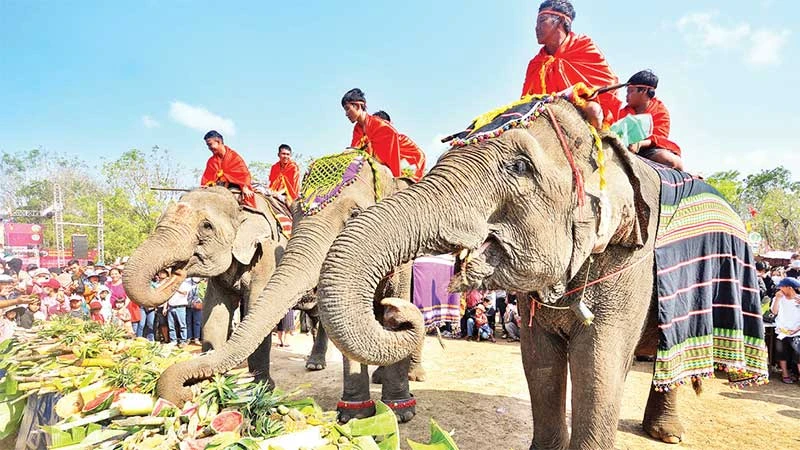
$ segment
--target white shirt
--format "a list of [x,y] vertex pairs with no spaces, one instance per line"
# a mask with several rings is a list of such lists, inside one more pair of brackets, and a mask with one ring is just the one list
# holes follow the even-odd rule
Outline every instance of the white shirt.
[[192,287],[192,280],[188,278],[183,281],[179,287],[169,300],[168,305],[172,307],[183,306],[188,306],[188,294]]
[[775,325],[777,333],[777,337],[781,339],[788,336],[796,336],[800,335],[800,331],[790,335],[783,333],[782,330],[791,330],[800,327],[800,304],[796,303],[794,299],[788,299],[785,297],[776,297],[775,301],[778,302],[778,313],[775,320]]

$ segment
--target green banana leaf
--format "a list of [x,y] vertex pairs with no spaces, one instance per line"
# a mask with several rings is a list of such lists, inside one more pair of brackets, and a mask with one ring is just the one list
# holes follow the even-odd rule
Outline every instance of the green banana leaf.
[[430,424],[431,434],[430,444],[423,444],[415,442],[408,438],[407,441],[411,450],[459,450],[451,435],[445,431],[431,418]]

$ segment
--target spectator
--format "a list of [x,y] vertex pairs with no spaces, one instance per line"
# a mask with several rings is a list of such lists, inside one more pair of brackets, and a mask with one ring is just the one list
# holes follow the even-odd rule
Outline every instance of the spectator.
[[202,279],[198,277],[191,278],[193,285],[188,296],[187,321],[187,337],[190,344],[200,345],[201,335],[202,312],[203,304],[202,299],[200,296],[200,284]]
[[183,347],[187,341],[186,318],[186,312],[188,304],[188,295],[193,286],[192,278],[188,278],[183,281],[167,303],[167,316],[169,339],[170,342],[175,342],[179,347]]
[[0,342],[10,339],[13,335],[17,326],[16,322],[17,308],[15,305],[3,307],[0,311],[2,313],[2,317],[0,317]]
[[762,298],[766,297],[773,298],[777,289],[774,282],[772,279],[768,264],[764,262],[757,262],[756,267],[757,273],[760,279],[759,286],[761,290],[761,281],[764,285],[763,287],[765,291],[761,295]]
[[795,253],[791,257],[789,266],[785,273],[785,277],[800,278],[800,254]]
[[42,321],[46,320],[46,315],[41,309],[41,302],[37,299],[28,304],[27,308],[18,308],[16,321],[18,326],[25,329],[31,329],[35,321]]
[[506,291],[501,290],[496,292],[495,299],[495,305],[501,322],[501,326],[502,338],[507,338],[507,332],[505,328],[505,319],[507,307],[507,299],[508,295]]
[[65,302],[64,294],[61,292],[61,286],[56,278],[52,278],[43,286],[44,292],[40,296],[41,304],[41,308],[46,320],[55,315],[66,312],[69,310],[68,302]]
[[469,326],[469,320],[473,319],[476,306],[481,302],[482,294],[480,291],[475,290],[471,290],[462,295],[462,302],[463,312],[460,326],[463,334],[462,337],[466,336],[468,338],[472,337]]
[[100,279],[100,275],[96,272],[92,270],[87,270],[85,274],[87,280],[84,284],[85,289],[82,294],[87,302],[91,302],[97,295],[99,291],[101,285]]
[[88,316],[84,310],[83,306],[84,301],[83,297],[77,294],[72,294],[69,298],[69,304],[70,310],[68,314],[70,317],[82,319],[86,319]]
[[111,319],[112,323],[126,331],[130,335],[134,335],[131,322],[131,314],[127,306],[127,299],[126,299],[115,302],[113,312]]
[[277,325],[276,330],[277,328],[278,346],[281,347],[290,347],[290,344],[288,342],[288,335],[294,332],[294,310],[289,308],[289,310],[281,321]]
[[[467,323],[468,333],[468,340],[489,340],[492,342],[496,342],[494,335],[494,331],[489,327],[487,313],[487,307],[490,301],[485,298],[483,303],[476,306],[475,311],[474,318],[468,319]],[[473,332],[476,332],[476,336],[473,336]]]
[[520,341],[520,318],[516,303],[516,297],[508,295],[504,321],[506,334],[509,340],[514,341]]
[[83,270],[78,260],[72,259],[67,264],[66,272],[70,275],[70,285],[65,286],[67,294],[71,294],[76,293],[82,296],[85,291],[85,285],[86,280],[83,273]]
[[110,297],[111,294],[109,288],[106,286],[101,284],[97,294],[93,301],[99,302],[101,306],[101,314],[103,317],[105,323],[110,322],[112,317],[113,311],[114,309]]
[[791,277],[785,277],[778,285],[779,291],[774,300],[771,310],[776,316],[775,322],[776,332],[775,348],[782,374],[782,381],[788,384],[795,383],[788,369],[787,361],[791,360],[793,353],[800,372],[800,296],[797,291],[800,287],[800,281]]
[[105,324],[105,320],[101,312],[102,306],[100,302],[95,300],[90,302],[89,307],[89,317],[91,320],[101,324]]

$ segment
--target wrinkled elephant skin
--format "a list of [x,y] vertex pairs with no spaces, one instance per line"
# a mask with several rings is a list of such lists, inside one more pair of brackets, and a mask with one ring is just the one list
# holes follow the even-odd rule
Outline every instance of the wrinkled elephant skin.
[[[528,299],[518,304],[522,318],[521,351],[530,393],[535,430],[531,448],[613,449],[625,376],[643,329],[655,327],[653,252],[658,217],[660,181],[656,171],[625,150],[616,138],[602,133],[607,187],[601,192],[595,141],[588,126],[574,106],[561,100],[548,106],[562,129],[578,171],[583,174],[586,197],[583,206],[578,201],[576,182],[565,150],[547,114],[532,122],[528,129],[512,129],[497,137],[446,152],[423,180],[361,214],[337,237],[324,263],[318,289],[320,316],[332,342],[355,361],[383,366],[405,360],[424,338],[412,323],[418,319],[409,310],[393,330],[384,329],[374,318],[373,293],[382,273],[421,254],[454,253],[465,256],[450,286],[457,289],[500,289],[533,294],[539,301],[566,301],[580,294],[596,318],[588,328],[571,311],[538,307],[534,316]],[[667,442],[678,441],[682,433],[673,392],[651,392],[643,425],[649,433]],[[562,300],[564,292],[644,260],[648,261]],[[572,385],[572,433],[568,432],[565,414],[568,366]]]

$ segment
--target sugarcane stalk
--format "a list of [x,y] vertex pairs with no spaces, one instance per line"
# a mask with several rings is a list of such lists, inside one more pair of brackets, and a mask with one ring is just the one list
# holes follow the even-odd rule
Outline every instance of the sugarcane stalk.
[[66,431],[77,427],[99,422],[119,416],[120,412],[118,408],[111,408],[73,421],[57,424],[52,427],[60,431]]

